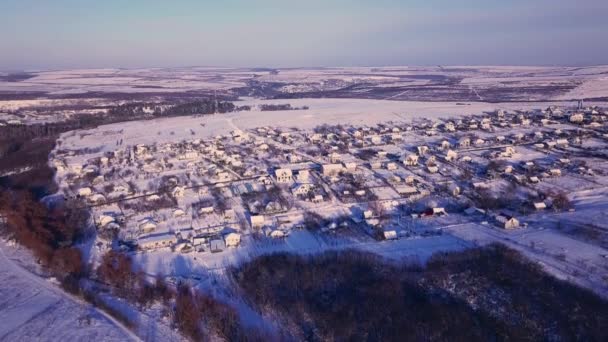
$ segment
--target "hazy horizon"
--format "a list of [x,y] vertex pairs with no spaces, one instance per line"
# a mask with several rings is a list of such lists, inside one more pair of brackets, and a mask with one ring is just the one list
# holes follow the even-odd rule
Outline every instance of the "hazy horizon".
[[546,0],[524,1],[475,0],[456,2],[446,0],[414,1],[313,0],[304,3],[274,0],[251,1],[229,0],[218,3],[204,3],[192,0],[182,0],[171,2],[134,0],[124,4],[116,0],[91,3],[74,0],[4,0],[0,5],[0,39],[3,49],[0,59],[0,70],[8,71],[89,68],[156,68],[196,66],[292,68],[370,66],[431,66],[435,65],[468,66],[580,66],[608,64],[608,20],[608,2],[597,0],[570,1],[564,0]]

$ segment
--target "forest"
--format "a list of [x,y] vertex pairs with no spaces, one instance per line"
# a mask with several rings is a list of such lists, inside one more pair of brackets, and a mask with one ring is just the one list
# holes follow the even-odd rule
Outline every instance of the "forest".
[[516,252],[501,245],[496,244],[467,251],[435,254],[425,265],[389,262],[378,256],[357,251],[327,252],[321,255],[303,256],[282,253],[260,257],[231,271],[234,278],[247,297],[259,311],[277,319],[277,324],[296,340],[323,341],[366,340],[370,341],[517,340],[577,340],[598,341],[606,339],[608,324],[608,303],[591,292],[554,278]]

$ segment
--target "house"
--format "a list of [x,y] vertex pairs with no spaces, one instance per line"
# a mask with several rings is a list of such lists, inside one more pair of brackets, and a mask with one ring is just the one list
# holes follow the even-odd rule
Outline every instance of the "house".
[[299,170],[297,175],[297,179],[298,181],[303,183],[308,181],[310,178],[310,174],[309,170]]
[[330,154],[329,157],[331,163],[340,163],[341,161],[341,155],[335,152],[334,152]]
[[293,174],[291,169],[288,169],[283,168],[279,169],[275,169],[275,176],[278,183],[291,183],[293,180]]
[[543,210],[547,208],[546,203],[542,202],[537,202],[533,203],[534,208],[537,210]]
[[279,212],[283,210],[283,208],[281,204],[275,201],[271,201],[267,203],[264,209],[265,212],[268,213],[274,213]]
[[92,193],[92,189],[88,187],[86,187],[78,189],[77,196],[80,197],[87,197],[91,195]]
[[285,232],[281,230],[270,230],[267,235],[273,238],[281,238],[285,237]]
[[192,236],[191,242],[193,246],[199,246],[208,242],[208,237],[202,236],[194,236],[193,238]]
[[491,120],[488,118],[484,118],[481,122],[481,129],[486,130],[491,130],[492,126],[491,124]]
[[173,211],[173,217],[182,217],[186,215],[184,214],[186,214],[184,210],[180,209],[177,209]]
[[141,238],[137,241],[138,247],[143,250],[152,250],[160,248],[170,247],[177,243],[177,238],[175,234],[171,233],[165,233],[163,234],[152,235]]
[[445,208],[439,207],[433,207],[432,210],[433,216],[440,216],[447,215],[447,211],[446,213]]
[[241,239],[241,235],[237,233],[230,233],[224,236],[225,245],[228,247],[237,247],[240,243]]
[[321,195],[315,195],[312,200],[313,203],[320,203],[324,201],[324,197]]
[[418,165],[418,159],[419,159],[418,155],[412,154],[408,154],[410,155],[407,155],[404,161],[404,164],[408,166],[414,166]]
[[101,214],[98,219],[98,224],[100,227],[104,227],[111,223],[115,221],[114,217],[109,215]]
[[188,151],[178,157],[178,159],[183,160],[193,160],[198,158],[198,152],[194,151]]
[[253,229],[254,228],[259,228],[264,226],[265,222],[265,217],[262,215],[252,215],[250,218],[250,223]]
[[205,215],[210,214],[214,212],[214,208],[213,204],[209,203],[205,204],[203,204],[200,208],[198,212],[201,215]]
[[210,251],[213,253],[217,253],[223,251],[226,247],[224,240],[220,239],[213,239],[211,240],[210,241]]
[[459,148],[466,148],[470,147],[471,143],[471,139],[467,137],[464,137],[460,139],[458,144]]
[[571,115],[570,114],[569,121],[572,123],[581,123],[584,121],[584,117],[583,113],[575,113]]
[[417,187],[404,185],[399,185],[394,187],[396,192],[400,195],[404,196],[418,193]]
[[156,230],[157,226],[156,222],[150,218],[146,218],[140,221],[139,220],[138,227],[139,231],[143,234],[147,234],[152,232]]
[[518,220],[514,217],[508,215],[502,214],[495,216],[496,220],[502,228],[507,229],[514,229],[518,228],[520,224]]
[[428,146],[422,145],[417,147],[417,151],[419,156],[424,156],[428,152],[429,148]]
[[347,162],[343,163],[343,165],[346,170],[350,172],[352,172],[356,171],[357,167],[357,164],[354,162]]
[[343,168],[341,164],[323,164],[321,167],[323,176],[331,176],[339,174],[343,169]]
[[452,196],[459,196],[461,192],[461,190],[459,186],[453,183],[448,186],[448,190]]
[[502,151],[500,155],[503,157],[505,157],[509,158],[515,155],[515,148],[512,146],[507,146],[506,148],[505,146],[503,153]]
[[388,231],[384,231],[383,233],[385,240],[396,240],[398,238],[397,235],[396,231],[392,230]]
[[556,145],[563,148],[568,147],[569,143],[567,139],[557,139],[556,141]]
[[485,144],[485,140],[484,140],[480,138],[479,138],[477,139],[476,139],[474,143],[476,146],[480,146]]
[[146,201],[151,202],[158,201],[162,198],[159,195],[153,194],[151,195],[150,195],[146,197]]
[[299,184],[295,185],[292,189],[292,193],[295,195],[305,195],[309,193],[314,189],[314,185],[310,183],[305,183],[303,184]]
[[438,207],[434,207],[432,208],[428,208],[418,215],[417,213],[415,217],[420,217],[422,218],[427,217],[440,216],[447,215],[444,208]]
[[178,187],[180,186],[176,187],[172,190],[172,194],[174,198],[179,198],[184,197],[185,193],[185,189],[182,187]]
[[455,130],[455,124],[452,122],[448,122],[444,124],[444,127],[445,131],[450,132],[454,132]]
[[386,169],[392,171],[397,170],[397,164],[393,162],[388,162],[390,163],[386,163]]
[[561,170],[559,169],[557,169],[553,168],[555,169],[550,169],[549,172],[551,176],[561,176]]
[[105,202],[106,200],[105,196],[101,194],[94,194],[88,198],[88,201],[91,203],[97,204]]
[[445,159],[447,161],[452,161],[456,160],[458,156],[457,152],[456,152],[452,150],[448,150],[446,154]]

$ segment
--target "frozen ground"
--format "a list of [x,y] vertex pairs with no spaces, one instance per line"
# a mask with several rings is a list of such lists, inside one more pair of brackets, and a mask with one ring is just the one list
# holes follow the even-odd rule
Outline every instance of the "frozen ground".
[[66,96],[90,92],[157,93],[215,90],[229,91],[242,95],[249,93],[265,96],[307,94],[297,97],[322,97],[322,93],[332,94],[328,97],[367,98],[401,100],[413,100],[422,99],[426,101],[475,100],[496,102],[503,97],[506,101],[529,100],[545,101],[608,97],[606,66],[583,67],[494,67],[490,66],[412,67],[394,67],[310,68],[276,69],[264,69],[206,68],[200,67],[159,69],[102,69],[80,70],[30,71],[25,79],[0,81],[0,92],[42,92],[52,96]]
[[139,339],[115,321],[90,305],[77,300],[66,294],[49,281],[40,277],[26,269],[22,263],[29,258],[28,253],[0,242],[0,309],[0,341],[126,341]]
[[478,245],[484,245],[496,242],[502,243],[523,253],[526,257],[542,266],[546,271],[558,278],[570,281],[578,285],[589,289],[603,296],[608,298],[608,289],[605,278],[608,271],[606,255],[606,249],[579,241],[539,225],[530,228],[526,228],[510,231],[473,223],[452,226],[447,229],[450,233],[464,240],[472,242]]
[[247,99],[237,102],[240,105],[276,104],[289,103],[296,107],[309,106],[309,110],[269,111],[256,110],[198,117],[176,117],[143,121],[126,122],[101,126],[95,129],[86,131],[70,132],[62,135],[62,148],[107,147],[113,149],[117,140],[123,139],[124,145],[147,144],[180,141],[184,139],[207,138],[226,134],[237,128],[244,130],[265,126],[306,129],[311,129],[322,124],[338,124],[371,125],[383,122],[410,122],[417,119],[428,118],[442,118],[481,113],[485,111],[545,108],[552,103],[505,103],[493,104],[478,102],[463,103],[443,102],[418,102],[360,99],[310,99],[266,100]]
[[222,271],[229,266],[235,266],[261,255],[279,252],[287,252],[299,254],[305,254],[318,253],[330,250],[357,249],[377,254],[393,260],[415,260],[423,262],[435,253],[442,251],[457,251],[472,246],[471,242],[449,235],[378,242],[374,240],[358,241],[317,234],[304,230],[295,232],[283,240],[266,239],[259,241],[249,238],[245,240],[239,248],[229,249],[217,254],[196,252],[185,254],[174,253],[169,250],[150,253],[136,253],[136,259],[146,273],[151,276],[159,274],[172,277],[185,278],[197,278],[210,272]]

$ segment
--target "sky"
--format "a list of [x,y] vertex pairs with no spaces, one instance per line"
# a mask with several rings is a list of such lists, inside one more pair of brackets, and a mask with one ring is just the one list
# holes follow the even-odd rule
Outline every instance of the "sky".
[[0,0],[0,70],[15,70],[120,67],[124,68],[198,66],[254,67],[373,66],[396,65],[608,65],[608,0],[298,0],[11,0]]

